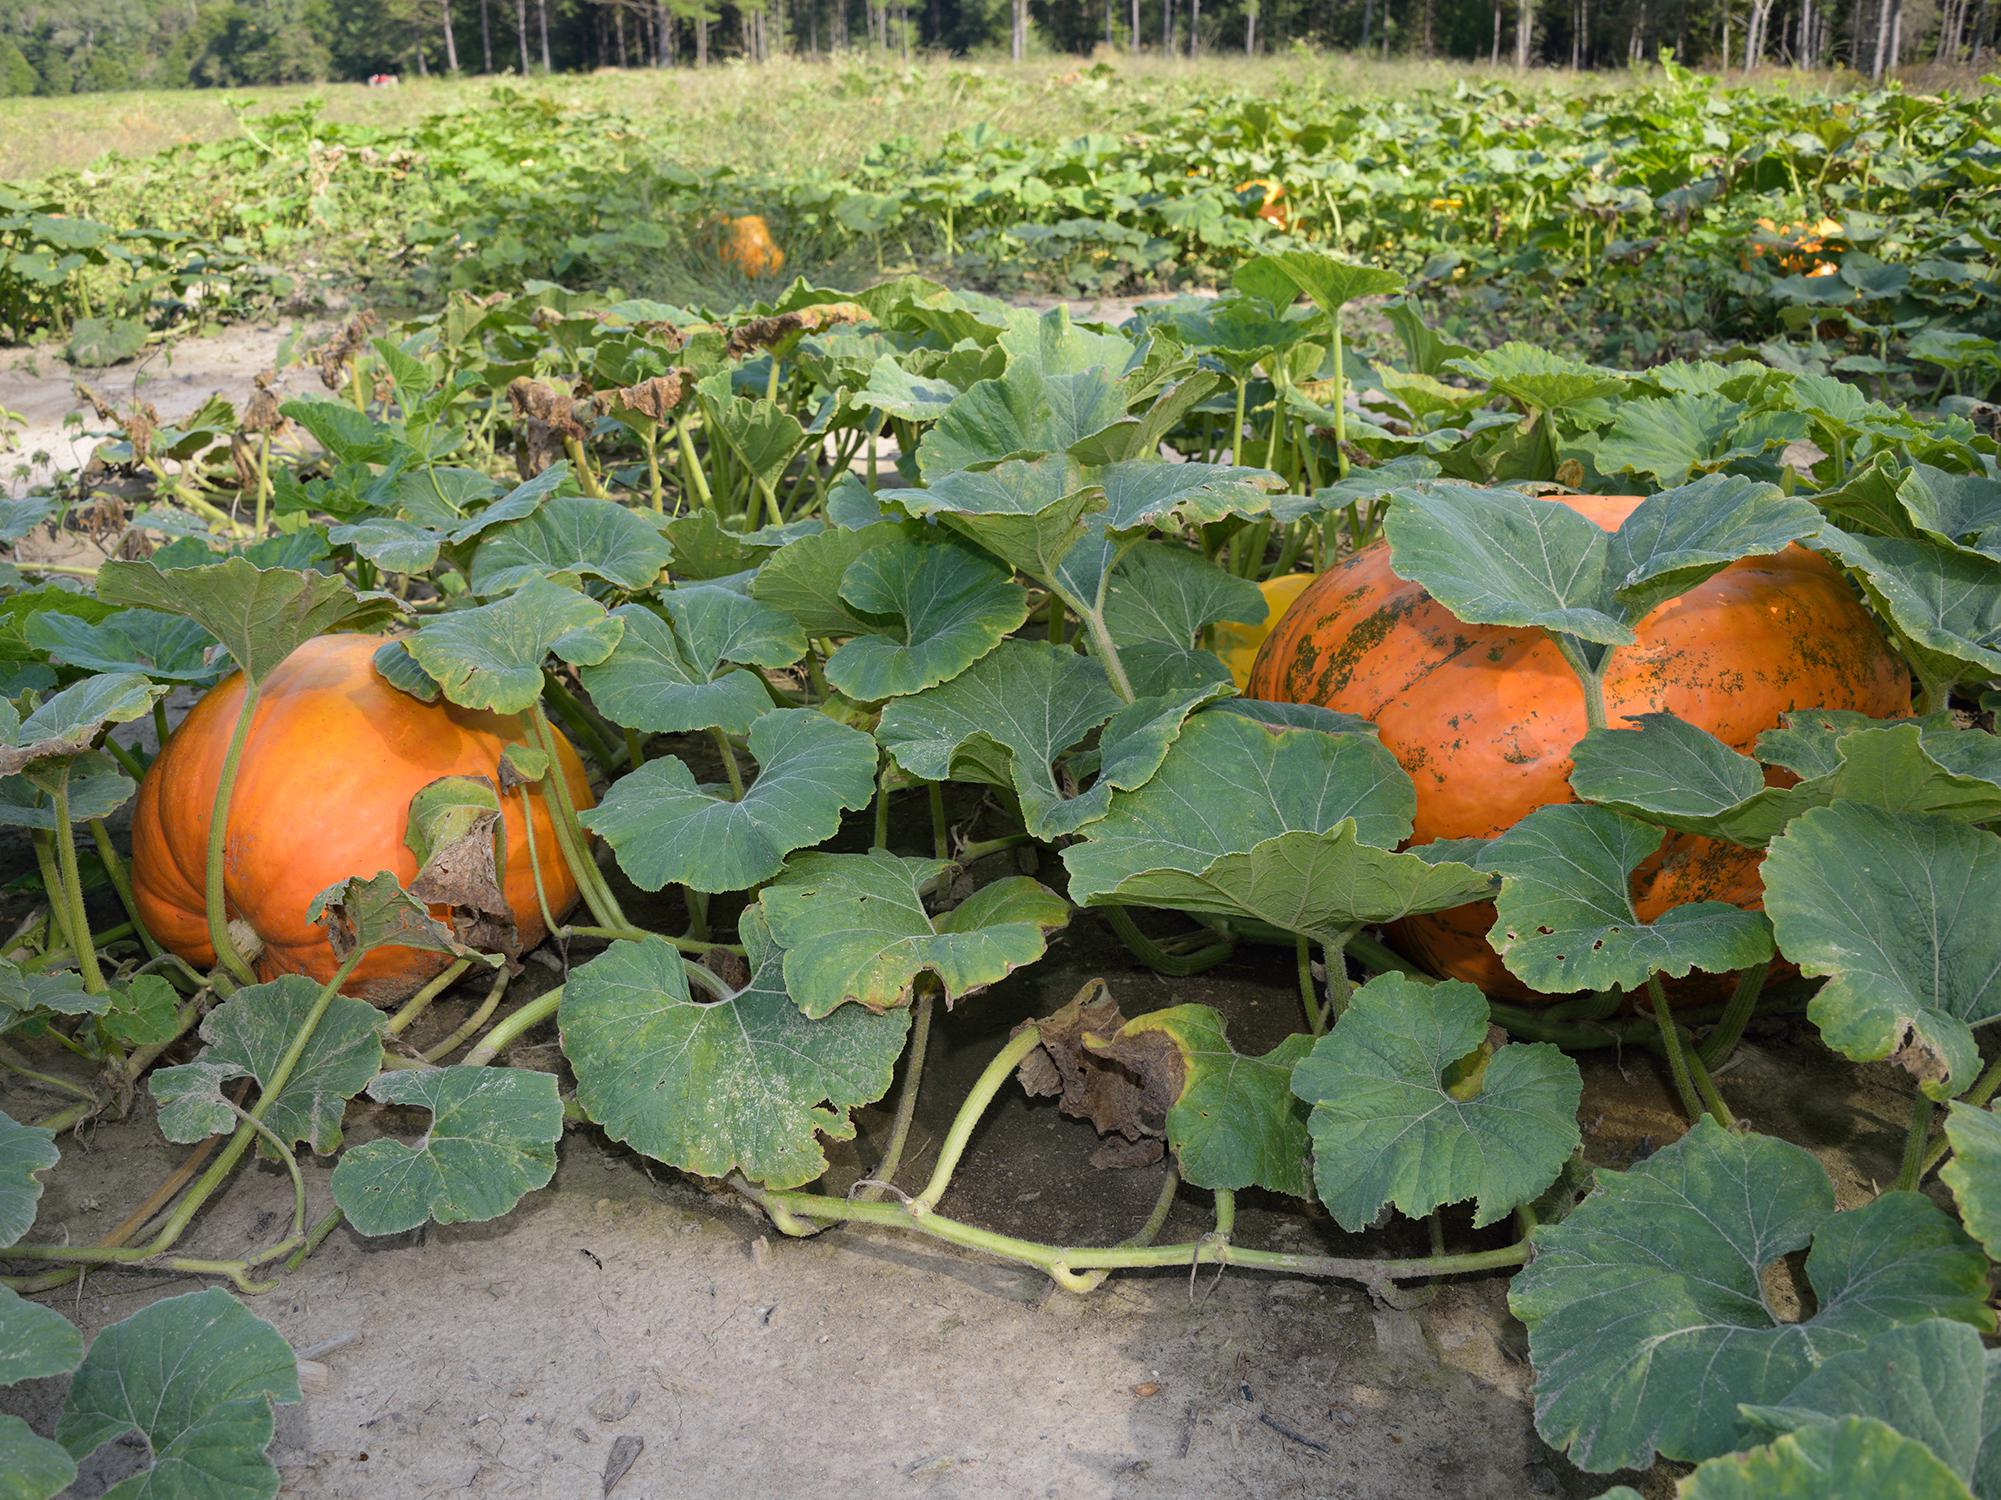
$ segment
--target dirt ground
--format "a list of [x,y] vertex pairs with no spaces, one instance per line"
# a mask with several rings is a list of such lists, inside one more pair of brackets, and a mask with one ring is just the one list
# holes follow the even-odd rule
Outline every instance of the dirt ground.
[[[287,1495],[306,1497],[760,1497],[785,1493],[1136,1500],[1249,1496],[1467,1500],[1599,1495],[1613,1479],[1576,1473],[1533,1434],[1524,1335],[1506,1312],[1504,1275],[1466,1279],[1380,1307],[1358,1288],[1251,1272],[1121,1274],[1088,1298],[1054,1290],[1045,1277],[892,1231],[839,1227],[805,1242],[780,1237],[737,1199],[578,1130],[565,1137],[557,1178],[500,1221],[369,1241],[342,1227],[298,1273],[250,1304],[318,1365],[303,1404],[280,1410],[274,1453]],[[1137,968],[1094,917],[1082,912],[1044,960],[940,1019],[903,1181],[920,1182],[962,1094],[1017,1021],[1055,1009],[1091,976],[1105,975],[1128,1015],[1190,1000],[1218,1006],[1239,1050],[1262,1051],[1299,1025],[1290,951],[1248,947],[1208,975],[1171,981]],[[1138,1227],[1159,1195],[1162,1168],[1096,1169],[1091,1128],[1009,1087],[979,1130],[942,1210],[971,1222],[1054,1242],[1111,1243]],[[1819,1149],[1846,1204],[1894,1170],[1908,1095],[1887,1073],[1834,1063],[1800,1022],[1759,1024],[1720,1084],[1741,1118]],[[88,1242],[119,1222],[182,1158],[157,1135],[143,1094],[128,1118],[64,1138],[32,1238]],[[1602,1052],[1586,1056],[1586,1146],[1594,1162],[1622,1166],[1678,1135],[1681,1120],[1650,1057]],[[283,332],[243,328],[202,349],[186,346],[144,393],[171,417],[219,387],[240,398]],[[1243,1194],[1236,1238],[1271,1248],[1388,1254],[1422,1252],[1415,1225],[1348,1238],[1317,1210]],[[290,1197],[279,1169],[249,1168],[197,1219],[183,1253],[225,1258],[270,1240]],[[193,1282],[137,1268],[101,1272],[45,1298],[92,1332]],[[34,380],[0,360],[0,400],[59,436],[63,388],[52,368]],[[834,1192],[875,1164],[888,1129],[887,1106],[860,1111],[858,1141],[830,1148]],[[0,1407],[52,1431],[64,1381],[0,1390]],[[1209,1229],[1210,1195],[1183,1188],[1162,1238],[1190,1241]],[[136,1447],[113,1445],[91,1462],[78,1494],[95,1495],[139,1462]],[[412,1121],[363,1102],[350,1114],[350,1138],[411,1130]],[[0,1108],[19,1119],[45,1114],[58,1102],[0,1082]],[[441,1038],[467,1009],[460,995],[435,1005],[413,1039]],[[1475,1236],[1462,1210],[1446,1222],[1454,1250],[1504,1243],[1503,1228]],[[530,1035],[512,1061],[557,1067],[551,1032]],[[307,1162],[313,1216],[329,1204],[326,1168]],[[0,877],[27,867],[25,846],[0,845]],[[1640,1482],[1661,1495],[1672,1477],[1663,1469]],[[928,845],[921,820],[896,847]]]

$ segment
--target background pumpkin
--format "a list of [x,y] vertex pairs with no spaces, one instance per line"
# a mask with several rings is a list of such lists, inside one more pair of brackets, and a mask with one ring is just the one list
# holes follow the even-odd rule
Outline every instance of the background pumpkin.
[[1309,573],[1285,573],[1266,580],[1258,585],[1269,611],[1262,622],[1252,625],[1225,621],[1214,626],[1212,648],[1229,669],[1238,688],[1243,689],[1249,681],[1260,647],[1296,599],[1314,580],[1316,575]]
[[726,238],[718,255],[721,261],[753,279],[778,274],[785,262],[785,252],[777,245],[762,215],[751,214],[722,220]]
[[[248,735],[233,796],[224,854],[226,913],[247,922],[264,943],[255,963],[260,979],[296,971],[324,981],[337,965],[322,931],[305,917],[313,896],[347,877],[391,870],[406,884],[417,875],[416,859],[404,842],[410,799],[429,783],[453,774],[497,778],[501,751],[527,734],[517,719],[414,699],[387,684],[373,668],[381,638],[350,634],[319,637],[298,649],[267,680]],[[215,963],[204,916],[203,881],[209,821],[226,749],[242,700],[241,674],[232,674],[204,696],[175,731],[141,783],[133,824],[132,882],[139,911],[161,944],[201,969]],[[367,956],[350,977],[346,992],[381,1004],[403,999],[450,962],[444,955],[387,947]],[[525,949],[545,936],[529,861],[523,811],[519,794],[504,798],[507,859],[505,890]],[[549,812],[539,788],[531,789],[535,846],[550,909],[560,919],[577,901],[577,888],[558,851]],[[562,771],[580,807],[592,805],[588,777],[570,745],[557,734]]]
[[[1570,801],[1570,749],[1586,732],[1582,689],[1542,630],[1463,625],[1418,585],[1395,576],[1387,544],[1378,543],[1345,560],[1304,592],[1264,642],[1247,691],[1255,698],[1312,703],[1367,716],[1417,784],[1414,842],[1497,835],[1543,804]],[[1618,649],[1604,682],[1608,723],[1617,729],[1631,713],[1670,711],[1744,753],[1790,709],[1851,708],[1879,717],[1910,712],[1910,677],[1844,578],[1820,558],[1796,545],[1776,556],[1741,560],[1641,621],[1636,644]],[[1672,834],[1633,877],[1637,911],[1649,921],[1671,906],[1707,899],[1754,907],[1761,903],[1760,854],[1700,837]],[[1436,973],[1470,980],[1493,993],[1530,998],[1485,942],[1493,907],[1483,904],[1406,920],[1392,933],[1401,948]],[[1565,496],[1555,498],[1610,532],[1640,503],[1640,497]]]

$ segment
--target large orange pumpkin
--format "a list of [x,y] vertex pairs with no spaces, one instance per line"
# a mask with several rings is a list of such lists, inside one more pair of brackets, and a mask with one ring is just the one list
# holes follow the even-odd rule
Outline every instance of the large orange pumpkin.
[[[1416,783],[1414,842],[1497,835],[1540,806],[1570,800],[1571,747],[1587,732],[1582,688],[1542,630],[1462,624],[1419,586],[1394,574],[1388,545],[1378,542],[1326,573],[1297,600],[1261,648],[1248,691],[1254,698],[1311,703],[1367,716]],[[1635,644],[1618,649],[1603,684],[1608,723],[1618,729],[1627,715],[1665,710],[1697,725],[1744,753],[1789,710],[1828,706],[1884,716],[1910,711],[1910,677],[1844,579],[1819,557],[1795,545],[1777,556],[1741,560],[1640,621]],[[1760,854],[1700,837],[1673,834],[1633,876],[1636,910],[1647,921],[1676,905],[1713,898],[1750,908],[1761,904]],[[1393,933],[1401,948],[1439,974],[1467,979],[1494,993],[1529,998],[1485,941],[1494,910],[1484,903],[1406,920]],[[1611,532],[1640,502],[1639,497],[1568,496],[1559,501]]]
[[[405,843],[411,797],[441,777],[463,775],[495,778],[503,749],[528,733],[517,719],[414,699],[389,685],[373,668],[380,638],[347,634],[317,638],[300,647],[267,679],[252,720],[231,801],[224,851],[226,913],[247,923],[264,943],[255,963],[260,979],[298,972],[324,982],[338,966],[324,934],[305,914],[314,896],[344,879],[391,870],[406,884],[417,875],[416,859]],[[142,781],[133,822],[132,884],[139,912],[162,945],[201,969],[213,965],[203,894],[208,832],[225,753],[242,703],[243,679],[234,673],[206,694],[177,729]],[[402,999],[447,966],[446,956],[396,946],[366,956],[346,983],[348,993],[383,1004]],[[544,937],[519,794],[505,798],[506,895],[525,947]],[[536,857],[551,910],[559,919],[575,904],[579,891],[559,852],[540,787],[531,790]],[[563,772],[580,808],[591,803],[589,781],[573,749],[557,735]]]
[[762,215],[751,214],[721,220],[725,238],[719,253],[720,262],[738,269],[745,276],[753,279],[776,275],[785,263],[785,252],[776,243]]

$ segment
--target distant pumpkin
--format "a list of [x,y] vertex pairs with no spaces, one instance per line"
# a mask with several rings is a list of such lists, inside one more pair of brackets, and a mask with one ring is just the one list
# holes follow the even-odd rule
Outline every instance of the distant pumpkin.
[[[1249,697],[1315,704],[1368,717],[1417,785],[1413,842],[1498,835],[1541,806],[1572,801],[1570,750],[1587,730],[1581,686],[1542,630],[1463,624],[1416,583],[1396,576],[1387,544],[1378,543],[1341,562],[1304,591],[1265,641],[1250,678]],[[1910,712],[1910,676],[1842,575],[1816,555],[1796,545],[1775,556],[1746,558],[1656,609],[1637,625],[1637,642],[1617,650],[1603,685],[1609,725],[1644,712],[1670,711],[1745,753],[1789,711],[1814,708],[1854,709],[1878,718]],[[1639,916],[1650,921],[1671,907],[1709,899],[1754,909],[1761,903],[1760,852],[1673,832],[1631,880]],[[1494,994],[1533,999],[1486,943],[1494,908],[1484,903],[1405,920],[1392,931],[1402,949],[1438,974],[1469,980]],[[1611,532],[1639,505],[1640,497],[1565,496],[1554,499]]]
[[724,219],[722,223],[725,236],[719,257],[723,264],[731,266],[752,279],[776,275],[785,265],[785,254],[775,241],[762,215],[750,214]]
[[1290,227],[1290,215],[1285,203],[1286,193],[1283,185],[1273,179],[1257,178],[1237,184],[1236,193],[1243,194],[1255,189],[1262,191],[1262,200],[1254,215],[1271,223],[1282,230]]
[[[1827,240],[1841,238],[1845,231],[1839,222],[1823,216],[1811,226],[1803,221],[1788,224],[1781,228],[1770,218],[1758,218],[1755,226],[1772,239],[1785,242],[1774,248],[1754,240],[1743,264],[1748,271],[1751,258],[1761,258],[1768,253],[1774,254],[1781,269],[1813,279],[1836,275],[1839,269],[1839,259],[1827,247]],[[1823,253],[1833,258],[1822,259]]]
[[1213,649],[1229,669],[1239,689],[1243,689],[1249,681],[1260,647],[1299,595],[1314,582],[1316,575],[1309,573],[1285,573],[1264,581],[1259,587],[1268,607],[1264,621],[1253,625],[1225,621],[1215,626],[1212,638]]

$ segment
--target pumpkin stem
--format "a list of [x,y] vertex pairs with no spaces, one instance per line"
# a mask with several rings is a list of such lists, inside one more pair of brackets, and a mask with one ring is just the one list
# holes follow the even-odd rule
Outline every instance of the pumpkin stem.
[[1679,1026],[1672,1015],[1658,974],[1649,976],[1647,983],[1662,1046],[1668,1062],[1676,1091],[1691,1122],[1699,1121],[1707,1110],[1694,1085]]
[[[89,927],[78,864],[73,826],[70,815],[69,768],[65,762],[56,777],[52,798],[61,884],[60,899],[67,905],[73,948],[86,992],[94,995],[104,993],[106,985]],[[57,893],[51,892],[51,900],[57,899]]]
[[242,704],[225,754],[211,815],[205,865],[204,903],[210,941],[218,964],[243,985],[255,984],[256,977],[234,943],[229,929],[225,905],[224,852],[230,808],[245,745],[260,696],[260,685],[245,672]]
[[910,1040],[906,1054],[905,1074],[899,1094],[890,1137],[884,1154],[865,1186],[860,1186],[854,1195],[859,1201],[878,1201],[894,1182],[909,1136],[927,1054],[934,1007],[934,996],[928,992],[917,997]]

